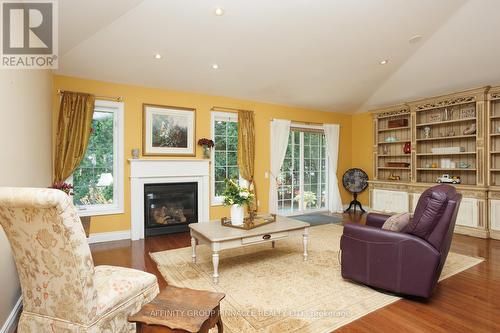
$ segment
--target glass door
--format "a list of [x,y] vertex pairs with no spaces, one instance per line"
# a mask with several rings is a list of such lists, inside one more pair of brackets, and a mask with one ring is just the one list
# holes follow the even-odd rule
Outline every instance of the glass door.
[[327,173],[328,167],[327,163],[325,137],[322,131],[318,130],[296,129],[292,129],[289,137],[287,150],[285,158],[278,181],[278,213],[281,215],[294,215],[319,210],[325,210],[327,201]]

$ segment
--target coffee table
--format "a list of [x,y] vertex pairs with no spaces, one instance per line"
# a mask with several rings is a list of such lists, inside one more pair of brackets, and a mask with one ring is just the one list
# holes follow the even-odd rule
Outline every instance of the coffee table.
[[223,250],[264,243],[271,242],[273,249],[275,246],[275,241],[285,239],[296,236],[302,236],[303,242],[303,257],[305,262],[308,256],[307,249],[309,223],[278,216],[276,222],[249,230],[244,230],[222,226],[220,222],[215,222],[195,223],[189,224],[191,237],[192,255],[192,261],[196,264],[196,244],[207,244],[211,246],[212,253],[213,273],[213,282],[218,284],[219,278],[219,273],[218,269],[219,261],[219,252]]

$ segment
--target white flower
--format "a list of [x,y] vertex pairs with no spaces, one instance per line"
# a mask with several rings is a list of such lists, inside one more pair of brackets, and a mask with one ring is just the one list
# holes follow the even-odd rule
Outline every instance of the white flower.
[[239,192],[239,196],[243,198],[247,198],[249,197],[249,193],[247,192],[241,191],[243,192]]

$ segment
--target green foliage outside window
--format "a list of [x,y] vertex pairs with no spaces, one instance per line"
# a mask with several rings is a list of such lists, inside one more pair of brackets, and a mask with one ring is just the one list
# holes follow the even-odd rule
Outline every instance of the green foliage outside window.
[[238,133],[237,122],[231,121],[216,121],[215,123],[214,144],[215,142],[214,153],[215,181],[215,196],[222,196],[226,187],[225,182],[226,179],[230,179],[237,180],[239,177],[239,171],[237,161]]
[[85,205],[108,204],[113,203],[113,191],[114,131],[114,122],[113,113],[95,111],[92,126],[92,131],[86,153],[80,165],[73,174],[74,196],[74,201],[76,205]]

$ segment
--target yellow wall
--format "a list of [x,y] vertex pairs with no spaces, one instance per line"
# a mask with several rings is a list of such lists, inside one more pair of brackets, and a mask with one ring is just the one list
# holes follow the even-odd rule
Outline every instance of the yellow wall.
[[[196,108],[196,139],[204,137],[211,138],[210,119],[210,109],[214,106],[255,110],[256,144],[255,178],[261,211],[266,211],[268,206],[269,179],[265,179],[264,173],[269,169],[270,161],[270,119],[275,118],[289,119],[303,122],[336,123],[341,125],[338,171],[339,179],[347,169],[351,167],[351,158],[357,154],[351,154],[352,138],[358,138],[351,133],[352,115],[310,110],[224,97],[181,92],[105,82],[55,75],[54,79],[53,94],[54,104],[53,122],[56,123],[59,105],[58,89],[92,93],[97,95],[114,96],[123,96],[125,107],[125,159],[131,158],[131,148],[142,148],[142,104],[146,103]],[[125,167],[125,214],[92,217],[91,233],[125,230],[130,228],[130,201],[129,164],[126,160]],[[210,218],[214,219],[228,214],[227,208],[219,206],[212,206],[210,210]],[[340,186],[343,202],[347,203],[351,200],[349,194]],[[197,146],[197,158],[201,158],[201,148]]]
[[[372,149],[373,143],[372,114],[368,113],[362,113],[352,115],[352,150],[351,159],[353,168],[362,168],[368,175],[371,180],[373,177],[373,158]],[[363,203],[361,204],[368,206],[369,200],[368,189],[359,195],[358,199]]]

